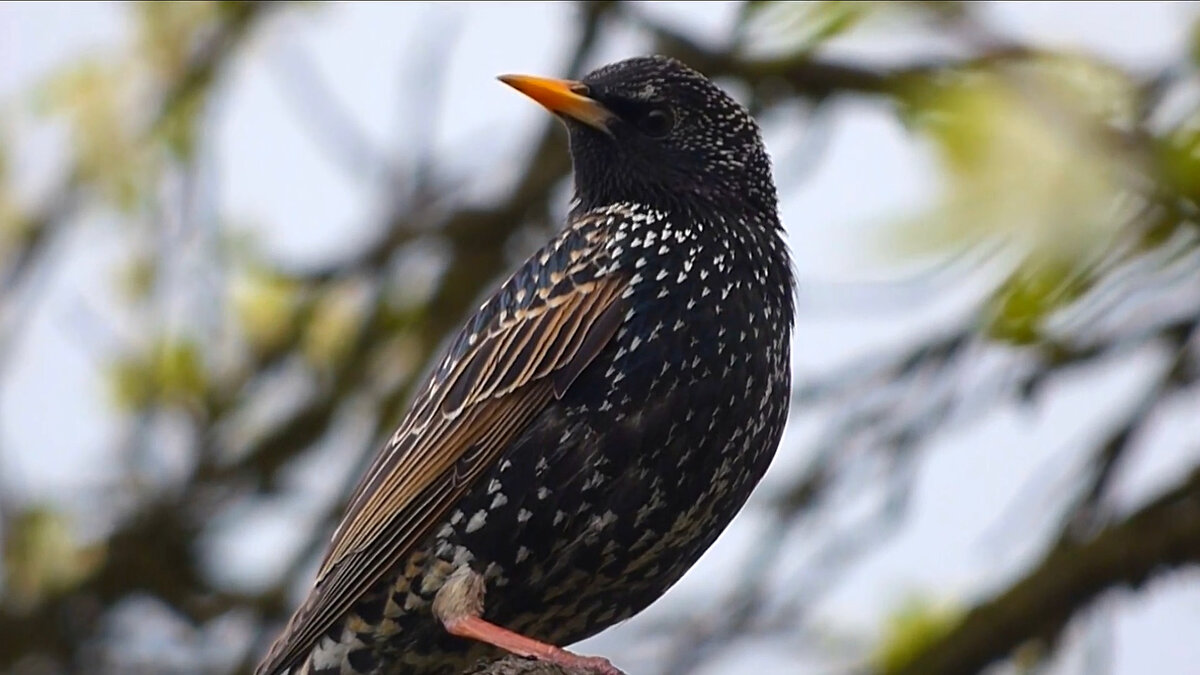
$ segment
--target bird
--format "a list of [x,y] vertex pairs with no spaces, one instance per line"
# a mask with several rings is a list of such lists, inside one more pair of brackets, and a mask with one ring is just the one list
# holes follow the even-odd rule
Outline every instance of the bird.
[[580,655],[563,648],[636,615],[667,591],[706,551],[744,505],[774,457],[787,422],[795,279],[768,154],[759,127],[748,110],[709,78],[672,57],[637,56],[598,68],[576,81],[507,74],[498,78],[555,114],[566,127],[575,188],[564,227],[507,278],[447,343],[402,420],[363,474],[334,533],[310,591],[259,664],[255,675],[455,675],[485,660],[515,654],[603,675],[620,672],[605,658]]

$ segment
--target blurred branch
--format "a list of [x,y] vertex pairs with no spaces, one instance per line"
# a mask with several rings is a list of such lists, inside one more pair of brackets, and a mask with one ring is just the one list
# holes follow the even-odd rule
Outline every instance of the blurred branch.
[[57,223],[61,222],[73,213],[79,202],[80,181],[74,174],[56,191],[39,213],[28,218],[22,229],[27,233],[23,240],[8,255],[7,265],[0,272],[0,294],[14,293],[28,275],[31,268],[35,267],[43,252],[48,246]]
[[677,30],[654,20],[630,4],[621,4],[621,16],[650,33],[654,40],[654,51],[677,58],[711,77],[732,77],[758,89],[785,83],[796,95],[818,100],[838,95],[894,95],[909,78],[927,73],[1002,60],[1029,56],[1037,52],[1026,46],[997,40],[983,41],[979,54],[960,60],[950,58],[888,67],[874,67],[817,56],[806,50],[769,58],[748,58],[738,53],[736,46],[721,48],[707,47]]
[[801,95],[819,99],[835,94],[845,93],[876,94],[888,93],[893,85],[889,72],[828,59],[814,57],[808,51],[775,59],[746,59],[736,54],[732,48],[714,49],[706,47],[680,32],[653,20],[630,5],[622,4],[622,16],[634,24],[650,32],[655,42],[653,51],[677,58],[710,77],[735,77],[753,86],[759,86],[769,81],[786,82]]
[[[184,516],[188,511],[157,502],[112,534],[107,543],[108,554],[101,568],[78,591],[45,602],[29,613],[0,604],[0,671],[11,666],[27,655],[38,653],[63,655],[74,662],[81,649],[85,648],[103,610],[134,589],[144,589],[168,601],[191,607],[220,596],[209,591],[197,595],[193,590],[201,587],[192,548],[197,527]],[[195,52],[181,73],[162,93],[157,110],[143,134],[146,139],[154,135],[179,108],[206,94],[214,81],[272,6],[268,3],[250,2],[223,3],[216,27]],[[52,234],[69,222],[82,201],[83,186],[78,170],[72,168],[66,181],[47,201],[41,215],[34,218],[36,227],[13,256],[14,261],[3,273],[0,293],[10,294],[34,268]]]
[[1085,543],[1063,545],[1051,550],[1034,569],[1006,590],[970,611],[954,628],[903,666],[891,671],[887,675],[966,675],[975,673],[1032,639],[1052,643],[1073,615],[1111,587],[1123,586],[1137,588],[1153,577],[1180,566],[1200,563],[1200,468],[1181,483],[1125,519],[1102,530]]
[[[144,133],[145,137],[153,136],[179,109],[204,92],[235,51],[234,47],[242,41],[249,30],[270,8],[270,2],[228,2],[223,5],[222,20],[219,30],[204,42],[182,74],[162,94],[156,111]],[[83,186],[77,169],[71,169],[60,187],[53,191],[38,214],[30,218],[23,229],[29,233],[19,248],[9,253],[10,261],[0,276],[0,293],[8,293],[24,279],[25,272],[37,259],[42,247],[55,227],[70,218],[81,201],[80,191]]]
[[1138,435],[1143,432],[1153,414],[1174,391],[1188,384],[1185,372],[1188,362],[1187,342],[1197,329],[1194,323],[1181,331],[1175,331],[1174,357],[1162,375],[1132,407],[1124,421],[1112,428],[1092,457],[1088,477],[1080,482],[1082,487],[1076,504],[1067,517],[1063,535],[1067,539],[1078,538],[1095,529],[1103,519],[1103,502],[1118,473],[1118,467],[1133,450]]
[[[502,202],[484,209],[451,210],[456,205],[445,198],[431,197],[433,190],[410,192],[422,201],[398,205],[377,229],[379,238],[356,255],[323,268],[297,273],[308,282],[318,282],[360,272],[381,270],[400,248],[421,238],[435,235],[447,239],[456,252],[482,254],[499,251],[504,241],[522,226],[540,223],[547,229],[551,225],[545,221],[545,203],[551,189],[567,177],[570,167],[564,135],[555,120],[547,120],[529,157],[519,169],[506,168],[504,173],[521,178]],[[568,57],[566,71],[573,74],[586,62],[600,34],[600,26],[614,7],[614,2],[582,3],[578,19],[578,38]],[[484,284],[500,272],[500,265],[484,265],[481,275],[455,283],[472,289],[471,301],[482,289]],[[469,273],[475,269],[464,265],[461,270]]]

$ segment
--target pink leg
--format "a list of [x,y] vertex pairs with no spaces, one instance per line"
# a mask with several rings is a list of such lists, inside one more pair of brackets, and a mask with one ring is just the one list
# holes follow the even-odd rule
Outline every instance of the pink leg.
[[605,658],[581,656],[552,645],[547,644],[519,634],[473,616],[463,616],[444,621],[445,629],[453,635],[483,642],[521,656],[533,658],[571,668],[589,670],[599,675],[624,675]]

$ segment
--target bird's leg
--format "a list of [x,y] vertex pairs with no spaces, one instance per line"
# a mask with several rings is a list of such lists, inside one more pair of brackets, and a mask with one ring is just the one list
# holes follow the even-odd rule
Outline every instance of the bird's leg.
[[432,609],[435,616],[450,634],[486,643],[517,655],[557,664],[569,668],[586,670],[601,675],[623,675],[607,659],[600,657],[587,657],[578,655],[553,645],[547,644],[493,624],[481,618],[485,586],[483,577],[464,565],[451,574],[434,598]]
[[490,623],[478,617],[463,617],[442,623],[451,634],[488,643],[514,654],[556,664],[568,668],[588,671],[601,675],[623,675],[607,658],[582,656],[552,645],[541,642]]

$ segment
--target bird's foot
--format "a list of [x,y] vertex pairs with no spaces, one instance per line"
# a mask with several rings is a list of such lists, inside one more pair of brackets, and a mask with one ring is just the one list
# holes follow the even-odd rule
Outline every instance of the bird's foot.
[[562,660],[552,660],[552,662],[567,668],[589,671],[597,675],[625,675],[606,658],[602,657],[577,655],[569,651],[558,649],[566,658]]
[[556,664],[569,669],[588,671],[597,675],[625,675],[605,658],[578,655],[553,645],[544,643],[506,629],[474,616],[464,616],[444,621],[445,628],[450,633],[457,636],[481,641],[518,655]]

